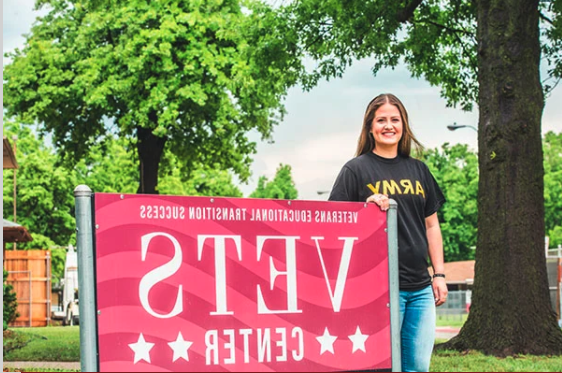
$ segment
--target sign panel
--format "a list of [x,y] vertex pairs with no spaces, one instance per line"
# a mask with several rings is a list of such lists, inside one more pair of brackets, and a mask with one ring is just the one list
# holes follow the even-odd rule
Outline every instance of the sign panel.
[[96,284],[99,360],[99,371],[302,371],[391,370],[391,349],[386,215],[374,204],[225,198],[103,194],[95,194],[95,228]]

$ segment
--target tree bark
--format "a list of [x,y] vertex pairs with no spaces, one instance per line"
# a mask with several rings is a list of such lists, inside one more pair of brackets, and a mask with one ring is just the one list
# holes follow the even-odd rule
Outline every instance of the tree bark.
[[158,194],[158,176],[159,164],[164,148],[166,142],[166,138],[155,136],[150,128],[145,128],[137,127],[137,149],[139,157],[139,187],[136,193],[143,194]]
[[458,335],[443,346],[459,350],[474,349],[499,356],[518,354],[562,354],[562,332],[558,326],[555,314],[550,305],[544,245],[545,239],[543,179],[544,175],[541,136],[541,123],[544,101],[539,71],[540,55],[538,0],[479,0],[478,5],[479,130],[479,151],[478,236],[473,293],[469,317]]

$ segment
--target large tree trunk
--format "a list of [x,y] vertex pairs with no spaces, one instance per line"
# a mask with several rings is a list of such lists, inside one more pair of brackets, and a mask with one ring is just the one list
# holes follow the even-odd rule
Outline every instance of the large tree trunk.
[[478,4],[479,120],[479,155],[478,234],[474,286],[470,314],[459,334],[445,346],[457,349],[474,349],[500,356],[522,353],[537,354],[562,354],[562,334],[549,300],[544,244],[545,240],[543,178],[544,174],[541,138],[541,118],[544,104],[539,72],[540,54],[538,0],[480,0]]
[[138,137],[137,147],[139,158],[139,187],[136,193],[145,194],[158,194],[158,173],[161,156],[166,142],[166,138],[158,137],[153,134],[151,129],[142,128],[138,127],[137,130],[137,139]]

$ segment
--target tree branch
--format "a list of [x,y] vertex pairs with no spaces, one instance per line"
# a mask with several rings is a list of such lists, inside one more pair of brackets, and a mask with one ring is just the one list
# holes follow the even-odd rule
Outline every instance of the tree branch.
[[542,12],[539,11],[539,17],[548,23],[552,25],[554,25],[553,21],[542,13]]
[[424,1],[422,0],[412,0],[401,12],[397,14],[397,20],[401,23],[403,23],[409,21],[417,7]]
[[436,22],[428,19],[421,19],[416,22],[420,23],[424,22],[435,26],[448,31],[452,32],[456,34],[460,33],[469,36],[473,37],[476,36],[472,32],[462,29],[453,28]]
[[460,44],[463,51],[463,54],[467,57],[474,72],[477,75],[478,70],[477,65],[477,61],[475,61],[473,57],[469,52],[466,47],[464,42],[463,41],[456,32],[454,35],[457,40]]

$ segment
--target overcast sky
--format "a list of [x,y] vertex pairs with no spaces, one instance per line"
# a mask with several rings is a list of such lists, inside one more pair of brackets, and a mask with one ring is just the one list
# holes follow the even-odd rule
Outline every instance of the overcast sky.
[[[477,133],[468,127],[452,132],[445,127],[453,122],[477,126],[478,111],[468,113],[458,109],[446,108],[446,101],[441,98],[437,87],[431,87],[426,81],[413,79],[404,67],[384,70],[374,77],[370,70],[372,63],[367,59],[354,64],[341,79],[321,83],[312,91],[304,92],[297,87],[290,90],[286,102],[287,114],[283,122],[275,128],[273,144],[259,142],[252,169],[252,177],[247,185],[240,185],[245,197],[255,189],[258,178],[262,175],[272,178],[276,169],[281,163],[291,165],[295,182],[299,193],[299,199],[315,200],[327,198],[327,194],[318,195],[317,191],[326,191],[330,189],[339,171],[345,162],[353,157],[366,106],[371,99],[380,93],[389,92],[398,96],[406,106],[414,133],[426,148],[440,147],[444,142],[468,144],[471,149],[477,150]],[[3,0],[3,53],[24,45],[24,34],[28,33],[37,13],[33,11],[34,0]],[[543,116],[543,132],[551,131],[562,132],[562,89],[559,85],[548,99]]]

